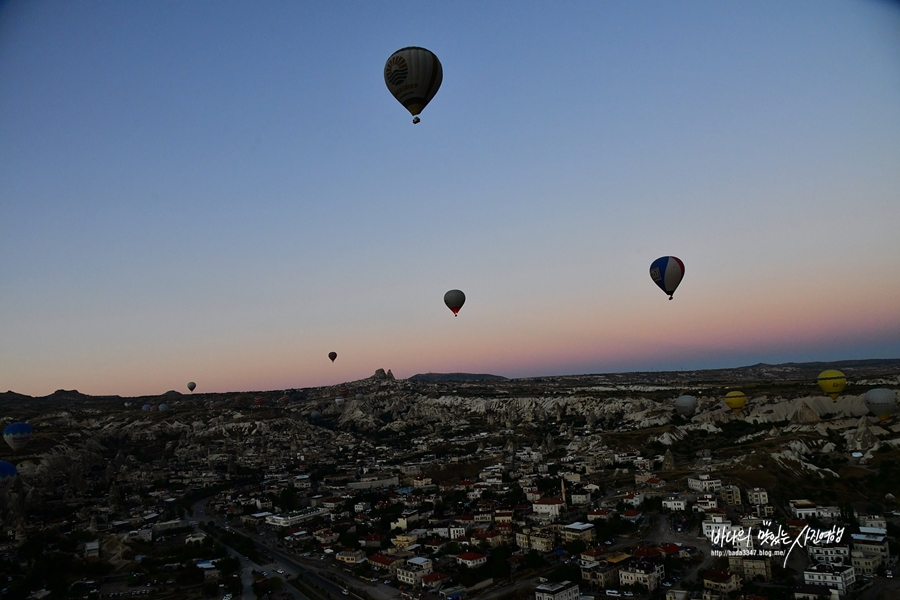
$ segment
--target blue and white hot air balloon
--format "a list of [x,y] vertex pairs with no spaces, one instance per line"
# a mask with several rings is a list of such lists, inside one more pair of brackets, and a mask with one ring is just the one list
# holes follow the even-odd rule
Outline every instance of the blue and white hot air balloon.
[[0,461],[0,489],[6,488],[12,485],[17,476],[17,469],[13,464],[6,461]]
[[16,453],[27,445],[31,438],[33,433],[32,427],[26,423],[22,422],[9,424],[4,430],[3,437],[6,442]]
[[671,300],[676,289],[680,283],[683,277],[685,269],[684,264],[681,260],[673,256],[667,256],[656,259],[651,265],[650,270],[650,275],[654,282],[667,294]]

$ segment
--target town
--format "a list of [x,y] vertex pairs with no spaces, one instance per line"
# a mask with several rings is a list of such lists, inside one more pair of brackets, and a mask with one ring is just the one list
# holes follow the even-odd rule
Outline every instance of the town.
[[[17,478],[0,492],[2,598],[342,598],[504,599],[569,600],[610,597],[677,600],[885,598],[900,592],[894,573],[898,553],[900,425],[869,416],[860,396],[872,386],[900,386],[898,360],[843,365],[851,384],[836,401],[814,390],[814,367],[758,365],[739,370],[593,375],[510,380],[488,376],[423,376],[400,381],[380,368],[371,378],[329,387],[250,393],[184,395],[174,391],[155,398],[91,397],[63,390],[42,399],[2,393],[3,425],[25,419],[35,431],[27,447],[15,453],[5,448],[0,459],[16,464]],[[743,389],[749,401],[739,415],[722,403],[726,390]],[[684,392],[698,398],[694,414],[679,414],[673,399]]]

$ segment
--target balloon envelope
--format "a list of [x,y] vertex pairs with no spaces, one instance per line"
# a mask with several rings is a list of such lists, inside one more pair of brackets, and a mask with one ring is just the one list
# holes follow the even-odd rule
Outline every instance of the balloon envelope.
[[151,410],[151,406],[150,404],[146,404],[142,406],[142,410],[145,411],[149,411]]
[[22,422],[9,424],[4,430],[3,437],[7,444],[12,448],[14,452],[17,452],[26,446],[32,437],[33,431],[32,427],[26,423]]
[[698,404],[696,398],[690,395],[682,395],[677,398],[675,403],[677,412],[683,416],[688,417],[693,416]]
[[847,382],[843,373],[837,370],[826,370],[819,374],[817,381],[823,392],[835,401],[845,387]]
[[396,51],[387,59],[384,70],[384,80],[391,94],[415,117],[413,122],[417,124],[419,120],[417,116],[434,97],[442,82],[443,73],[441,64],[435,54],[424,48],[411,46]]
[[676,257],[672,256],[667,256],[656,259],[651,265],[650,270],[650,275],[654,282],[669,296],[671,300],[676,289],[680,283],[683,277],[685,269],[682,261]]
[[187,386],[190,392],[191,391],[192,393],[196,387],[196,383],[194,382],[188,382]]
[[746,404],[747,397],[743,392],[737,391],[727,392],[724,400],[726,405],[731,408],[735,415],[739,414]]
[[897,410],[898,402],[897,394],[892,390],[885,388],[878,388],[867,391],[864,397],[864,403],[869,410],[883,422],[889,419],[893,413]]
[[159,405],[159,410],[162,411],[166,411],[170,408],[169,407],[166,403],[163,403]]
[[328,357],[333,363],[337,357],[337,353],[335,352],[331,352],[328,355]]
[[5,461],[0,461],[0,489],[6,488],[12,485],[17,476],[17,469],[12,463]]
[[445,293],[444,297],[444,301],[448,308],[452,311],[454,315],[458,315],[459,311],[465,302],[466,298],[465,295],[461,290],[453,289]]

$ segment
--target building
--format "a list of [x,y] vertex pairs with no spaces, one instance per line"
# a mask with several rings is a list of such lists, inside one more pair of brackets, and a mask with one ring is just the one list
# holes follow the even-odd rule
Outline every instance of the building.
[[668,497],[663,500],[662,505],[664,509],[672,511],[682,511],[682,512],[687,510],[687,500],[683,498]]
[[817,516],[817,507],[815,503],[806,499],[797,499],[788,501],[791,514],[797,519],[804,519]]
[[619,564],[605,560],[595,561],[588,561],[582,560],[580,563],[582,580],[590,584],[598,587],[610,589],[618,587],[619,581]]
[[767,491],[763,488],[753,488],[747,491],[748,504],[753,505],[764,505],[769,503]]
[[555,542],[555,535],[550,531],[547,530],[526,528],[521,531],[515,533],[516,543],[522,550],[535,550],[539,552],[548,552],[553,549]]
[[367,560],[365,552],[361,550],[347,550],[336,553],[335,557],[338,561],[353,565],[362,563]]
[[561,512],[565,510],[565,502],[559,498],[542,498],[533,503],[532,507],[535,514],[540,517],[554,519],[558,518]]
[[706,590],[710,590],[722,594],[727,594],[741,588],[741,578],[735,573],[728,571],[721,571],[714,569],[709,569],[703,577],[703,585]]
[[745,581],[761,581],[768,582],[772,581],[772,574],[771,559],[766,556],[731,556],[728,558],[729,566],[729,570],[738,575]]
[[729,485],[727,486],[723,486],[720,491],[721,496],[724,503],[729,506],[742,504],[740,488],[734,485]]
[[806,549],[810,561],[814,564],[822,563],[831,564],[849,564],[850,554],[850,546],[846,543],[835,543],[826,545],[817,545],[809,544]]
[[877,554],[867,554],[858,550],[852,550],[850,557],[850,563],[858,573],[875,574],[882,564],[881,556]]
[[457,564],[472,568],[476,568],[487,563],[487,555],[474,552],[467,552],[456,556]]
[[722,486],[721,479],[713,479],[707,474],[701,474],[696,477],[689,477],[687,480],[688,488],[695,491],[706,493],[718,492]]
[[872,555],[878,555],[881,557],[883,564],[889,564],[890,560],[890,556],[888,543],[886,536],[866,533],[859,533],[857,534],[851,534],[853,549]]
[[804,571],[804,582],[810,585],[825,586],[831,589],[836,589],[842,595],[847,593],[850,587],[855,581],[855,570],[853,566],[822,564],[818,564],[810,567]]
[[593,524],[588,523],[574,522],[563,527],[562,532],[562,538],[566,543],[580,540],[588,543],[594,540],[595,529]]
[[414,557],[407,560],[405,564],[397,568],[395,572],[397,580],[405,584],[417,586],[421,584],[425,576],[433,572],[433,564],[430,559],[422,557]]
[[568,581],[562,582],[549,582],[541,584],[535,588],[535,600],[579,600],[579,584]]
[[662,562],[653,562],[646,560],[632,560],[619,569],[619,581],[622,586],[634,585],[638,585],[642,586],[651,592],[657,588],[664,577],[664,566]]

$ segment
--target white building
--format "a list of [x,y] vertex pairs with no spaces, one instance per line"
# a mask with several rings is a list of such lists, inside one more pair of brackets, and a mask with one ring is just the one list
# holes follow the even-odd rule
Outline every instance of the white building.
[[710,493],[719,491],[721,489],[722,485],[721,479],[714,479],[710,478],[709,474],[701,474],[696,477],[689,477],[687,481],[689,489],[705,493]]
[[806,584],[824,586],[837,590],[841,594],[846,594],[849,588],[855,581],[855,570],[853,566],[821,564],[817,564],[809,568],[804,571],[804,581]]
[[764,505],[769,503],[768,495],[767,491],[763,488],[753,488],[747,491],[748,504],[753,505]]
[[579,600],[579,584],[568,581],[562,582],[548,582],[540,585],[535,588],[535,600]]

